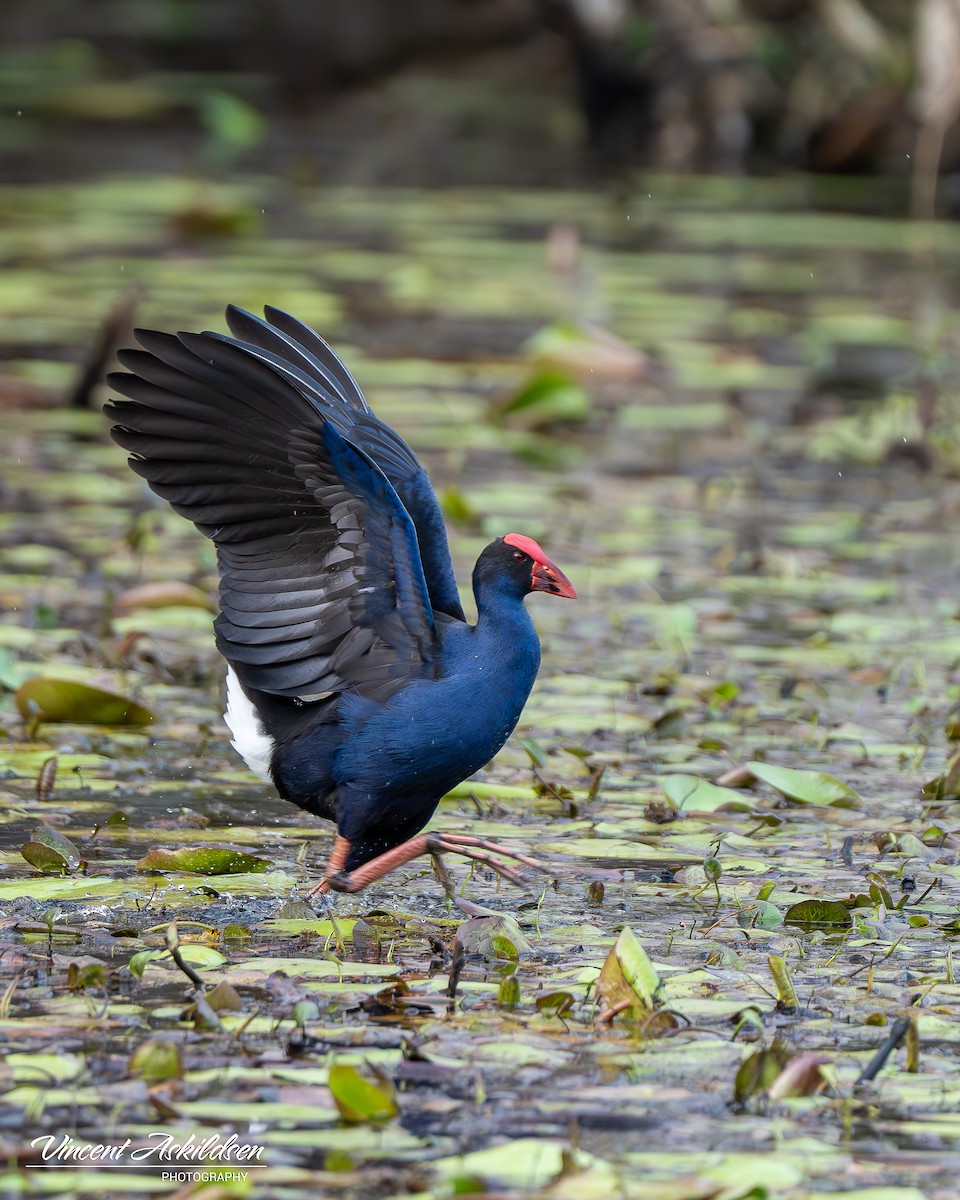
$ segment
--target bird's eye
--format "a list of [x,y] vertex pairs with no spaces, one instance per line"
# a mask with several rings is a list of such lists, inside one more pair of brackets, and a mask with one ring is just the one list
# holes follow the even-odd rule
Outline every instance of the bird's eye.
[[515,562],[523,562],[527,557],[525,554],[519,551],[515,551],[512,556]]

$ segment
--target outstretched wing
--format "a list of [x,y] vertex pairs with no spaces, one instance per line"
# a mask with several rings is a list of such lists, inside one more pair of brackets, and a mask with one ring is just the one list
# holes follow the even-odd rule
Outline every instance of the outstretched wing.
[[434,610],[465,620],[456,586],[442,514],[428,476],[410,446],[372,412],[352,376],[335,352],[312,330],[282,310],[266,307],[266,321],[233,305],[225,311],[234,340],[222,335],[212,335],[227,343],[240,342],[248,353],[270,366],[305,395],[345,438],[361,448],[387,476],[413,520],[417,534],[427,587]]
[[351,687],[383,700],[405,681],[428,671],[435,644],[433,614],[413,521],[384,472],[296,382],[292,366],[278,367],[240,343],[211,334],[165,334],[137,331],[143,350],[121,351],[120,360],[130,373],[113,373],[108,382],[126,399],[106,405],[114,439],[131,453],[130,465],[154,490],[216,543],[221,575],[221,612],[216,621],[217,644],[247,688],[307,700]]

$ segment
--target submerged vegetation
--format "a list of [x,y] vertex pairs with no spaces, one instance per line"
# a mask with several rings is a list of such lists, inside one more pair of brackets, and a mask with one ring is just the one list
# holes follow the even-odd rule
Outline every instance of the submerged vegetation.
[[[220,1183],[221,1195],[393,1197],[479,1193],[663,1200],[813,1199],[840,1190],[861,1200],[945,1200],[955,1194],[958,1137],[957,835],[960,635],[956,578],[960,458],[956,439],[959,229],[804,211],[813,199],[843,208],[849,184],[654,179],[623,207],[584,193],[299,191],[254,180],[235,187],[117,178],[60,189],[0,190],[3,330],[0,621],[0,1131],[3,1194],[103,1194],[95,1168],[40,1172],[33,1138],[65,1134],[97,1144],[219,1134],[264,1147],[246,1182]],[[488,537],[519,525],[564,563],[582,598],[576,606],[532,605],[544,642],[544,670],[515,737],[490,768],[443,801],[434,826],[514,842],[548,864],[522,891],[455,861],[456,904],[422,860],[320,913],[300,899],[319,874],[332,831],[278,799],[238,764],[219,718],[222,667],[212,645],[212,547],[147,494],[108,439],[99,414],[61,405],[99,321],[129,285],[145,288],[137,322],[160,328],[221,328],[223,303],[290,308],[334,341],[381,413],[419,450],[446,501],[460,580]],[[182,1185],[135,1166],[111,1172],[112,1195],[165,1194]]]

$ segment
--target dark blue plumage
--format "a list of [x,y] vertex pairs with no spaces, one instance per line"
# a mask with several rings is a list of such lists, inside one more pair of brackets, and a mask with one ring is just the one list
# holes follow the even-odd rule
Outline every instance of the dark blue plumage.
[[511,873],[475,839],[417,835],[446,791],[485,764],[501,748],[518,720],[539,666],[539,641],[522,599],[532,589],[573,597],[574,589],[533,540],[513,533],[486,546],[473,573],[479,622],[467,625],[457,594],[442,517],[427,475],[406,443],[372,413],[343,364],[321,338],[286,314],[268,308],[266,321],[232,307],[227,314],[235,338],[213,333],[169,335],[138,330],[142,350],[120,353],[128,372],[110,375],[113,388],[127,398],[106,406],[114,439],[131,453],[130,464],[155,490],[215,542],[221,577],[221,611],[215,622],[218,646],[229,664],[227,718],[240,754],[290,801],[337,822],[338,835],[322,885],[352,891],[420,852],[455,849]]

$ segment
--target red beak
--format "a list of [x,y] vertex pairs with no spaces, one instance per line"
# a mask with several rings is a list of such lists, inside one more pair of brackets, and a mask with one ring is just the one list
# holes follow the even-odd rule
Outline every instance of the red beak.
[[553,595],[570,598],[577,598],[577,594],[573,586],[563,572],[553,563],[548,558],[534,563],[532,571],[531,591],[543,591]]

